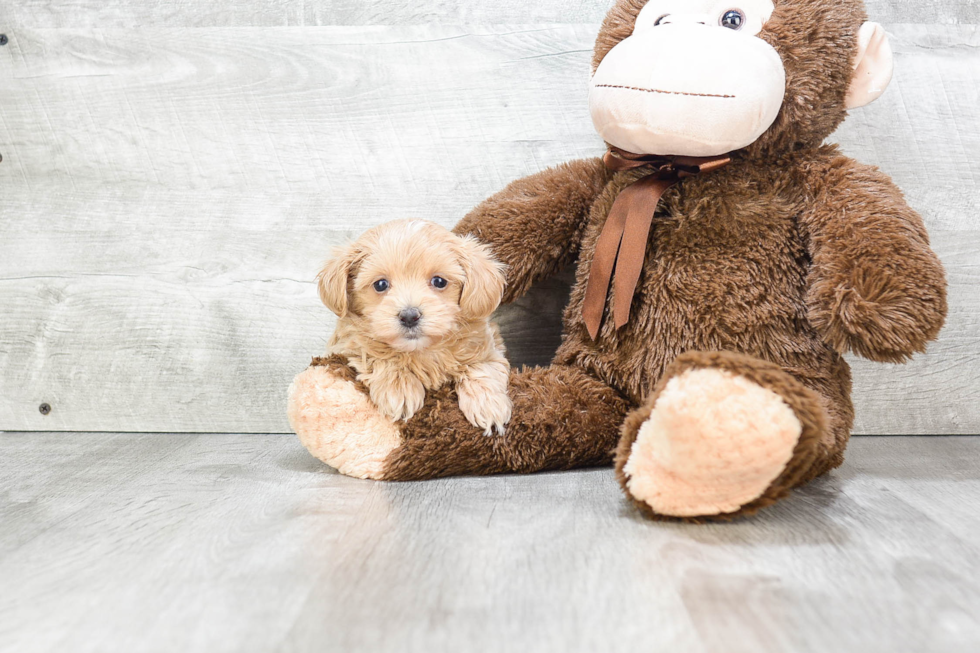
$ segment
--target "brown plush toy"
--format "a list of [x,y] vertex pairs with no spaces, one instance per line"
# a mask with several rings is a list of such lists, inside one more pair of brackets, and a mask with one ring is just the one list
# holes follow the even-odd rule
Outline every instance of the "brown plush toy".
[[876,99],[891,78],[891,54],[883,29],[867,21],[861,0],[749,0],[728,4],[714,0],[618,0],[601,27],[595,50],[589,103],[596,127],[611,149],[605,158],[572,162],[515,182],[464,217],[455,231],[480,238],[508,268],[505,302],[521,296],[536,282],[577,261],[577,280],[564,316],[564,338],[551,367],[512,371],[509,388],[514,414],[502,436],[487,436],[467,422],[449,388],[429,394],[423,409],[407,422],[392,422],[376,410],[342,358],[317,359],[290,388],[288,417],[311,453],[347,475],[386,480],[424,479],[452,475],[551,470],[615,463],[616,473],[628,498],[650,517],[698,520],[750,514],[841,463],[853,419],[846,351],[877,361],[903,362],[937,336],[946,312],[944,271],[931,249],[922,221],[886,176],[822,144],[852,109]]

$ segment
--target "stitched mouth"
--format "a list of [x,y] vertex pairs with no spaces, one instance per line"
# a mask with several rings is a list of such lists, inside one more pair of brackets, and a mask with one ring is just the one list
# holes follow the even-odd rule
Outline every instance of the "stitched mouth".
[[731,95],[700,93],[695,93],[676,91],[670,91],[655,89],[650,89],[620,85],[602,84],[597,84],[595,88],[610,88],[636,91],[659,94],[680,95],[686,96],[720,98],[733,99],[737,96]]

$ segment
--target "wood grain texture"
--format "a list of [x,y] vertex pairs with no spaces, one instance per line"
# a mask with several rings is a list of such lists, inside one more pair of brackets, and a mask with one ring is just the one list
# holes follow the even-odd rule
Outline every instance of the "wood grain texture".
[[[535,3],[516,0],[485,0],[478,2],[463,0],[284,0],[238,0],[234,2],[176,2],[172,0],[1,0],[0,13],[9,24],[27,27],[70,28],[87,27],[137,27],[158,26],[181,27],[255,26],[383,25],[448,24],[459,23],[522,24],[599,23],[613,0],[539,0]],[[878,22],[906,23],[965,24],[980,22],[980,6],[973,0],[866,0],[869,17]]]
[[549,28],[468,29],[433,26],[414,28],[252,28],[112,30],[25,30],[11,33],[9,45],[0,50],[2,69],[0,142],[5,143],[0,181],[38,191],[80,189],[92,185],[120,187],[319,193],[348,198],[347,211],[361,211],[361,221],[402,195],[417,208],[459,213],[510,180],[564,160],[594,155],[601,145],[588,117],[586,81],[594,29],[586,25]]
[[[0,167],[0,183],[41,192],[79,190],[92,187],[329,194],[345,199],[361,225],[388,217],[369,213],[391,206],[455,217],[511,180],[569,159],[596,155],[602,148],[588,114],[586,85],[595,27],[581,25],[544,28],[522,27],[469,29],[437,26],[374,28],[20,30],[0,52],[0,143],[5,161]],[[980,210],[980,164],[973,155],[980,143],[980,33],[975,26],[891,26],[897,69],[893,84],[880,100],[853,114],[834,137],[851,154],[890,173],[935,230],[973,229]]]
[[[432,25],[420,27],[141,29],[16,29],[0,52],[0,231],[0,370],[0,429],[276,432],[287,430],[283,407],[285,387],[311,356],[321,353],[332,322],[313,291],[312,276],[332,245],[388,218],[420,215],[450,226],[478,201],[514,179],[549,165],[602,151],[587,112],[585,83],[595,26],[579,25],[461,28]],[[980,194],[980,32],[970,26],[892,25],[897,77],[881,100],[853,114],[836,136],[849,154],[882,167],[903,187],[911,204],[922,212],[951,275],[951,318],[940,342],[909,366],[856,365],[858,433],[979,433],[980,300],[977,296]],[[545,363],[557,343],[563,289],[556,283],[500,315],[513,363]],[[55,408],[47,417],[36,409],[44,400]]]
[[853,440],[846,465],[753,519],[719,525],[683,525],[646,522],[627,506],[610,470],[388,484],[340,477],[308,455],[293,437],[220,435],[5,434],[0,439],[0,650],[22,653],[75,652],[427,651],[639,651],[679,653],[754,652],[966,653],[980,648],[980,472],[980,438],[860,438]]

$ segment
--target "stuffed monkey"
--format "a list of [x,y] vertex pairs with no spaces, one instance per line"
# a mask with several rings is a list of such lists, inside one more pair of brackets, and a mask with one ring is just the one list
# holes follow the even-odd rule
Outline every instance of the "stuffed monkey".
[[861,0],[739,0],[618,0],[605,19],[596,42],[589,99],[594,124],[610,149],[604,158],[574,161],[516,181],[465,216],[455,231],[476,236],[507,266],[507,302],[571,263],[576,265],[576,281],[564,314],[563,341],[550,367],[512,370],[509,391],[515,407],[504,435],[488,437],[465,420],[450,389],[433,392],[411,421],[396,423],[378,414],[343,359],[317,359],[290,387],[288,412],[292,426],[312,454],[349,476],[390,480],[424,479],[450,475],[536,472],[613,463],[627,499],[652,518],[727,519],[752,513],[841,463],[853,420],[847,352],[884,362],[903,362],[937,336],[946,314],[945,277],[920,218],[887,176],[823,143],[851,110],[878,98],[891,78],[892,56],[883,28],[867,21]]

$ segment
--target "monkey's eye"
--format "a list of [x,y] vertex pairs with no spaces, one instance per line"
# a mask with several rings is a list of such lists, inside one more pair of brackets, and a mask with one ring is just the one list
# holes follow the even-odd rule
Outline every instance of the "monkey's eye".
[[373,288],[379,293],[385,292],[389,289],[390,285],[387,279],[381,279],[373,282]]
[[665,18],[667,18],[668,14],[665,14],[660,16],[655,20],[654,25],[655,26],[659,26]]
[[433,287],[437,289],[445,289],[448,284],[447,280],[439,276],[434,276],[430,282]]
[[730,9],[723,13],[720,19],[720,25],[730,29],[737,30],[741,28],[745,19],[745,15],[741,10],[735,9]]

